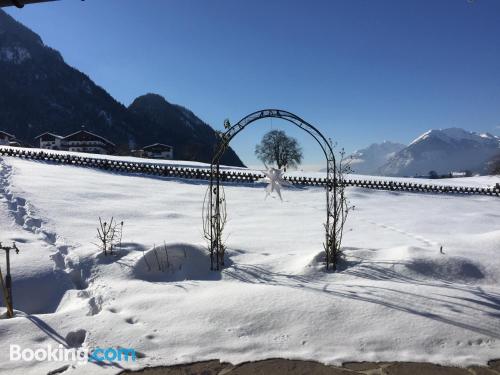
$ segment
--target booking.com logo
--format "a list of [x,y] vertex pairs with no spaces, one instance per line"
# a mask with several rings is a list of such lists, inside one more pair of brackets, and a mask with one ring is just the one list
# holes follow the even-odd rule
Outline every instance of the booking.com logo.
[[43,348],[34,349],[28,348],[22,349],[20,345],[10,344],[10,361],[23,361],[27,362],[36,361],[40,362],[44,361],[63,362],[73,361],[80,365],[92,362],[103,362],[136,361],[136,353],[135,349],[127,348],[103,348],[97,347],[93,349],[83,348],[66,348],[61,345],[53,348],[50,344]]

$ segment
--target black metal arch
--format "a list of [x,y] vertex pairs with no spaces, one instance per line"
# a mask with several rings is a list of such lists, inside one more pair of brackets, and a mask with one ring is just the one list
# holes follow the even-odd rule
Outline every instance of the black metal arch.
[[227,149],[232,139],[249,125],[260,119],[269,118],[278,118],[283,119],[305,131],[314,138],[324,153],[327,166],[326,197],[326,207],[327,214],[325,226],[325,245],[327,268],[330,262],[329,250],[336,245],[336,229],[337,209],[337,170],[335,158],[331,142],[315,127],[294,114],[287,111],[276,109],[266,109],[251,113],[233,125],[225,124],[226,131],[220,135],[220,140],[211,163],[211,173],[209,190],[206,195],[204,207],[204,233],[209,242],[209,246],[211,261],[211,269],[219,270],[224,264],[224,255],[225,249],[222,239],[222,233],[225,222],[225,198],[220,179],[220,160]]
[[[280,118],[290,122],[310,134],[314,138],[321,148],[327,159],[329,154],[333,156],[333,151],[329,142],[328,141],[319,130],[298,116],[287,111],[275,109],[268,109],[254,112],[246,116],[237,123],[229,127],[223,134],[228,145],[231,140],[251,123],[264,118]],[[212,162],[212,164],[221,158],[223,153],[219,154],[216,153]],[[225,151],[225,149],[218,149],[221,151]]]

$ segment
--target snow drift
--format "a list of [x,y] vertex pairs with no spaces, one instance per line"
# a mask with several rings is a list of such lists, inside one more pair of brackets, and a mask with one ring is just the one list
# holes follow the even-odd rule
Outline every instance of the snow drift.
[[447,282],[464,283],[472,283],[480,281],[486,277],[484,269],[481,264],[477,263],[470,259],[461,257],[448,256],[450,257],[432,258],[416,258],[404,265],[406,269],[410,271],[410,274],[425,280],[442,280]]
[[199,247],[186,244],[170,244],[151,248],[141,256],[133,268],[134,276],[145,281],[174,281],[197,280],[216,280],[220,279],[220,273],[212,271],[206,266],[210,264],[210,258],[206,248]]
[[[344,265],[335,272],[324,272],[321,259],[324,237],[324,192],[323,188],[284,189],[283,200],[266,199],[262,185],[228,185],[225,189],[229,219],[227,225],[228,263],[223,272],[211,272],[202,231],[201,212],[206,183],[186,183],[179,180],[125,175],[5,157],[0,165],[0,222],[3,241],[17,241],[21,252],[12,258],[15,309],[22,310],[12,319],[0,321],[0,346],[14,343],[34,349],[49,345],[97,347],[134,347],[139,353],[137,362],[119,363],[121,367],[136,368],[215,359],[236,363],[275,357],[302,359],[336,364],[349,361],[427,361],[454,365],[483,364],[500,353],[500,287],[500,259],[496,256],[500,239],[498,227],[499,198],[483,196],[452,196],[397,193],[349,188],[348,193],[356,207],[346,224]],[[74,365],[70,363],[8,361],[8,351],[0,351],[1,369],[11,374],[43,374],[67,366],[67,373],[120,373],[120,366]],[[98,217],[124,220],[123,242],[112,256],[102,256],[94,244]]]

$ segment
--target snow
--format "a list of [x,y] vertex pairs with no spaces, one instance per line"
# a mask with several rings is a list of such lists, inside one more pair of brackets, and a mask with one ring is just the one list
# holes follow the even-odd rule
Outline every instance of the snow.
[[406,147],[404,144],[385,141],[381,143],[374,143],[363,149],[356,151],[347,158],[354,173],[378,175],[377,170],[385,164],[400,151]]
[[[7,149],[23,150],[27,152],[43,152],[47,154],[62,155],[72,155],[87,158],[94,158],[117,161],[136,163],[151,163],[160,165],[171,166],[182,168],[203,168],[210,169],[210,164],[193,161],[152,159],[129,156],[121,156],[97,154],[79,152],[55,150],[35,148],[27,148],[7,146],[0,146],[0,148]],[[221,169],[228,170],[240,170],[248,171],[247,168],[221,165]]]
[[[500,176],[480,176],[460,178],[429,179],[423,178],[396,177],[378,176],[355,174],[346,174],[345,179],[383,181],[398,181],[425,184],[459,186],[470,187],[491,187],[500,182]],[[210,164],[201,162],[177,160],[172,160],[152,159],[129,156],[117,156],[55,150],[32,148],[26,148],[6,146],[0,146],[0,148],[21,150],[35,152],[43,152],[49,154],[68,154],[78,156],[85,158],[96,158],[108,160],[136,163],[149,163],[182,168],[191,168],[210,169]],[[326,178],[326,172],[323,171],[315,172],[296,170],[290,170],[283,175],[286,176],[320,178]],[[265,166],[263,165],[261,169],[255,168],[249,168],[221,165],[219,169],[232,171],[264,174]]]
[[[479,187],[483,187],[487,188],[495,186],[498,183],[500,183],[500,175],[493,175],[479,176],[455,178],[446,178],[432,179],[424,178],[402,177],[373,176],[369,175],[348,174],[344,176],[347,179],[366,181],[384,181],[405,182],[409,183],[445,186]],[[321,172],[310,172],[294,171],[284,174],[287,176],[307,177],[314,178],[325,178],[327,173]]]
[[[34,349],[61,343],[70,346],[135,348],[140,355],[137,361],[104,366],[93,364],[69,367],[65,374],[110,374],[133,368],[218,359],[234,363],[276,357],[313,360],[334,364],[349,361],[426,361],[455,365],[484,364],[500,354],[500,260],[498,256],[500,199],[494,197],[433,195],[348,188],[349,197],[356,208],[348,219],[344,244],[347,257],[339,271],[326,274],[320,261],[322,250],[325,195],[323,188],[287,188],[282,190],[283,200],[265,198],[265,185],[227,185],[225,191],[228,211],[226,268],[220,273],[208,271],[209,260],[203,240],[201,210],[207,185],[203,182],[123,174],[5,157],[0,164],[0,222],[4,244],[16,240],[22,253],[12,256],[15,308],[19,311],[14,319],[0,320],[0,344],[4,349],[13,343]],[[94,244],[98,217],[125,220],[123,242],[113,257],[99,254]],[[9,362],[8,349],[0,351],[1,369],[11,374],[44,374],[65,365],[59,362]],[[471,180],[483,183],[483,177]]]
[[436,130],[437,129],[430,130],[424,133],[411,142],[410,145],[415,144],[430,137],[434,137],[441,140],[445,142],[467,140],[478,142],[484,141],[484,139],[500,141],[500,138],[487,133],[478,134],[478,133],[467,131],[463,129],[459,128],[447,128]]
[[401,176],[428,175],[430,171],[435,171],[439,174],[447,174],[453,171],[462,171],[469,170],[475,173],[487,174],[490,162],[500,150],[500,138],[487,133],[483,134],[468,131],[458,128],[447,128],[449,129],[430,130],[423,134],[412,142],[409,146],[395,155],[384,165],[378,169],[378,173],[390,176]]
[[31,54],[26,48],[18,46],[6,46],[1,48],[0,49],[0,61],[10,62],[16,64],[20,64],[26,60],[31,59]]

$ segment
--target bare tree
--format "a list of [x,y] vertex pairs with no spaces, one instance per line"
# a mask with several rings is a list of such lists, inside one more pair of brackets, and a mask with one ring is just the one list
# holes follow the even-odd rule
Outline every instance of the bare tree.
[[110,222],[103,221],[99,216],[99,226],[97,229],[97,238],[100,242],[96,246],[103,251],[104,255],[113,254],[113,249],[118,243],[121,248],[122,235],[124,222],[122,221],[119,223],[116,222],[112,216]]
[[330,218],[329,222],[324,224],[327,232],[327,240],[324,245],[324,249],[326,254],[326,265],[327,269],[331,266],[332,270],[336,270],[339,262],[343,256],[342,247],[341,249],[345,224],[349,213],[354,207],[349,201],[346,195],[345,175],[352,172],[349,161],[346,157],[345,149],[340,150],[340,158],[335,169],[335,178],[333,183],[336,184],[336,189],[331,190],[328,209]]
[[430,179],[435,179],[439,178],[439,177],[438,173],[434,170],[430,170],[432,171],[429,171],[428,175]]
[[290,167],[295,167],[302,162],[302,151],[296,139],[286,135],[284,131],[278,130],[272,130],[264,135],[260,144],[257,145],[255,149],[255,155],[265,164],[273,164],[277,165],[278,169]]

